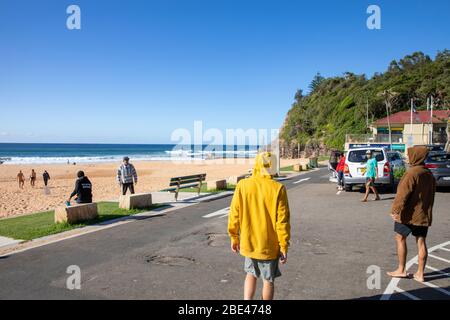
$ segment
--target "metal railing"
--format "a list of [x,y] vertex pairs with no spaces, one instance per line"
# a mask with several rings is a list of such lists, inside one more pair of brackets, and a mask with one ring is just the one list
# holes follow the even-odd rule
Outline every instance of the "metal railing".
[[[375,134],[377,135],[369,134],[347,134],[345,142],[350,144],[363,143],[390,143],[390,139],[389,134]],[[430,139],[428,134],[413,134],[411,135],[406,133],[404,134],[391,134],[392,143],[401,143],[407,144],[411,138],[414,144],[430,144]],[[445,144],[447,141],[447,134],[440,132],[433,133],[432,142],[434,144]]]

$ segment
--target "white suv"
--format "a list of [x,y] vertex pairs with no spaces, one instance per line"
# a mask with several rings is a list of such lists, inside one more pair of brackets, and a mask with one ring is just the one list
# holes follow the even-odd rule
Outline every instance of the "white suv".
[[378,161],[378,175],[375,180],[375,185],[379,185],[388,186],[392,191],[394,188],[394,180],[392,167],[388,160],[387,151],[383,148],[367,146],[369,147],[350,149],[347,154],[344,171],[344,186],[346,191],[351,191],[353,186],[358,185],[365,185],[366,181],[365,175],[367,158],[366,154],[367,150],[371,150],[372,156]]

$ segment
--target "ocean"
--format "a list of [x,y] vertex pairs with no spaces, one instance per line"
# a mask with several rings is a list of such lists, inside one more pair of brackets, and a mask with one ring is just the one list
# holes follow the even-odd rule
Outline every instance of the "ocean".
[[259,146],[183,146],[171,144],[54,144],[8,143],[0,143],[0,162],[7,164],[20,164],[75,163],[92,163],[121,161],[124,156],[129,156],[132,161],[179,161],[196,159],[197,160],[202,160],[214,158],[250,158],[255,156]]

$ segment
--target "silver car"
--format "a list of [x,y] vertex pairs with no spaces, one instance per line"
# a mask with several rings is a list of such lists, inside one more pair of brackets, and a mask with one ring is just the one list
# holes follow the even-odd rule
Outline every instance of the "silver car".
[[391,165],[392,170],[403,168],[405,168],[405,161],[402,155],[397,151],[388,151],[387,154],[388,160]]
[[344,187],[346,191],[351,191],[354,185],[365,185],[366,181],[366,168],[367,158],[366,153],[369,149],[377,161],[378,165],[378,175],[375,181],[375,185],[388,186],[392,191],[395,187],[394,177],[392,165],[389,162],[387,152],[384,148],[370,147],[363,147],[365,148],[350,149],[348,152],[345,164],[344,173]]
[[433,174],[436,180],[436,186],[450,186],[450,154],[443,152],[430,152],[426,161],[425,162],[425,167],[429,169]]

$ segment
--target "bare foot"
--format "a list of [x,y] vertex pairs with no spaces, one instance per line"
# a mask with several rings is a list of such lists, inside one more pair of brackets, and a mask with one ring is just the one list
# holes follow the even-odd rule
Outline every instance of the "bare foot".
[[367,199],[362,199],[361,202],[367,202]]
[[407,278],[409,277],[408,273],[405,272],[407,271],[401,272],[397,270],[392,272],[387,272],[387,275],[393,278]]
[[422,283],[425,282],[424,276],[422,275],[418,275],[416,272],[413,276],[415,280]]
[[382,198],[378,197],[373,200],[375,201],[380,201],[381,199]]

